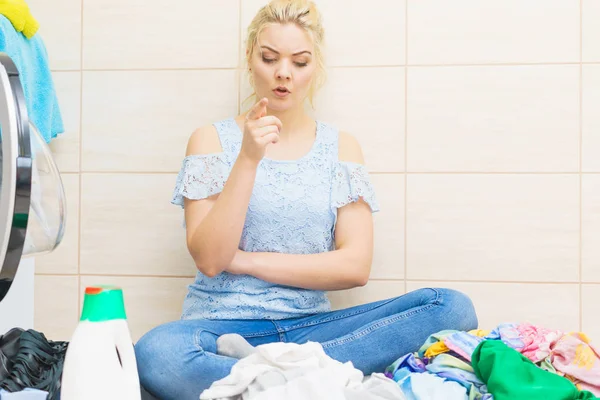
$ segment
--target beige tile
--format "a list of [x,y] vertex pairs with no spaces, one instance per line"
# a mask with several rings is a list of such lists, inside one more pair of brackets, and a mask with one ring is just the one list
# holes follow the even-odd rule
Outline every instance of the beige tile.
[[[158,278],[136,277],[94,276],[81,276],[80,280],[82,293],[84,292],[86,287],[102,284],[119,286],[123,289],[125,305],[129,328],[134,342],[154,327],[164,323],[179,319],[184,298],[187,293],[187,285],[192,284],[192,278]],[[83,307],[84,294],[81,299]]]
[[51,69],[54,70],[79,70],[81,66],[81,28],[82,24],[81,15],[81,0],[60,0],[56,1],[36,0],[28,0],[27,2],[33,15],[38,21],[40,25],[39,33],[43,39],[47,50]]
[[600,219],[600,175],[584,175],[582,178],[582,280],[585,282],[600,282]]
[[69,276],[65,275],[58,276],[40,275],[35,275],[35,288],[34,329],[41,331],[49,340],[63,340],[70,341],[79,320],[78,285],[78,277],[74,275]]
[[600,285],[583,285],[582,290],[582,306],[583,322],[582,331],[589,336],[593,344],[597,346],[600,345],[600,320],[598,316],[600,309]]
[[335,68],[330,70],[327,84],[318,95],[315,104],[315,114],[316,118],[335,125],[341,130],[346,131],[356,136],[362,147],[366,163],[370,171],[399,172],[404,171],[404,68]]
[[405,176],[398,174],[373,174],[371,178],[375,187],[376,196],[379,202],[381,211],[374,214],[374,254],[371,275],[371,279],[404,279],[404,199]]
[[[316,4],[322,15],[326,40],[325,53],[327,66],[403,65],[405,57],[405,0],[373,0],[367,8],[361,0],[347,0],[341,8],[337,1],[325,0],[317,0]],[[242,0],[242,31],[243,49],[244,55],[248,26],[259,9],[269,2],[266,0]]]
[[470,63],[579,62],[579,29],[580,15],[579,2],[568,0],[551,0],[544,2],[544,12],[540,13],[540,3],[515,0],[497,0],[484,2],[475,0],[461,0],[449,2],[442,0],[408,0],[408,63],[413,64],[459,64]]
[[485,66],[463,67],[420,67],[408,68],[408,171],[447,171],[510,172],[514,171],[533,172],[543,171],[554,172],[579,171],[579,66]]
[[391,298],[404,294],[404,280],[390,281],[370,280],[366,286],[348,290],[327,292],[332,305],[332,309],[342,309],[354,306]]
[[175,174],[146,175],[120,174],[84,174],[82,178],[81,255],[80,272],[86,274],[185,276],[193,276],[196,272],[193,260],[187,251],[182,209],[170,203],[176,180]]
[[177,7],[170,6],[159,0],[129,0],[125,2],[117,0],[86,0],[84,4],[83,55],[83,64],[85,69],[147,69],[170,68],[227,68],[236,67],[238,63],[239,13],[239,0],[185,0],[177,2]]
[[237,72],[233,70],[207,71],[147,71],[125,72],[85,72],[83,87],[83,150],[82,169],[86,171],[124,171],[175,172],[179,170],[185,151],[188,138],[196,128],[236,114],[238,98],[237,89]]
[[64,132],[56,138],[51,141],[49,145],[60,172],[79,172],[80,168],[79,162],[80,150],[80,124],[81,110],[80,106],[81,76],[81,72],[54,72],[53,76],[64,127]]
[[327,0],[321,0],[317,2],[321,9],[327,43],[326,48],[327,63],[332,66],[401,65],[405,64],[405,38],[406,0],[378,0],[370,1],[367,7],[362,0],[347,0],[342,7],[338,2]]
[[521,284],[517,283],[429,282],[407,281],[407,288],[408,292],[424,287],[440,287],[458,290],[468,295],[472,300],[477,312],[479,321],[479,327],[483,329],[492,329],[502,323],[529,323],[551,329],[557,329],[565,331],[579,330],[579,289],[578,284]]
[[582,57],[584,62],[600,61],[600,49],[598,46],[598,39],[600,36],[600,26],[597,24],[600,19],[600,2],[597,0],[582,0]]
[[66,223],[65,232],[62,241],[55,250],[36,259],[36,272],[48,274],[78,274],[79,246],[79,191],[80,187],[78,174],[64,174],[61,176],[65,191],[67,204]]
[[575,175],[522,175],[482,174],[474,175],[460,174],[426,175],[408,175],[407,198],[407,275],[408,279],[520,281],[557,282],[578,281],[579,229],[579,177]]
[[597,156],[600,154],[600,116],[598,112],[600,105],[600,65],[583,65],[582,76],[583,85],[582,90],[582,167],[583,171],[592,172],[600,172],[600,157]]

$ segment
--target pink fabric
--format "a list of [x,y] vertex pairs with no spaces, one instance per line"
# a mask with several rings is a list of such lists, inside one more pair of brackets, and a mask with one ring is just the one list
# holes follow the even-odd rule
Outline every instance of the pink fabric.
[[520,324],[517,328],[519,335],[524,344],[522,348],[516,349],[533,362],[537,363],[547,358],[552,353],[552,349],[564,334],[557,330],[552,330],[528,324]]
[[598,349],[592,345],[586,335],[582,333],[571,333],[563,336],[553,348],[552,351],[553,358],[552,363],[556,370],[563,373],[577,385],[580,390],[586,390],[591,392],[596,396],[600,396],[600,353]]
[[573,333],[565,334],[558,330],[552,330],[529,324],[502,324],[484,338],[477,337],[466,332],[455,332],[444,337],[443,341],[450,350],[470,361],[472,353],[481,340],[501,340],[510,347],[515,349],[536,364],[548,360],[555,369],[557,374],[562,375],[574,382],[580,390],[586,390],[600,398],[600,350],[592,345],[584,333]]

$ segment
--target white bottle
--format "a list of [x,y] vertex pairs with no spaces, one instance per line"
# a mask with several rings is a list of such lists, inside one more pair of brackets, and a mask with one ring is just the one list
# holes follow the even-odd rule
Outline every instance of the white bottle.
[[126,318],[122,289],[112,286],[86,287],[83,309],[80,321],[70,342],[66,353],[61,385],[61,400],[140,400],[141,396],[138,372],[133,345]]

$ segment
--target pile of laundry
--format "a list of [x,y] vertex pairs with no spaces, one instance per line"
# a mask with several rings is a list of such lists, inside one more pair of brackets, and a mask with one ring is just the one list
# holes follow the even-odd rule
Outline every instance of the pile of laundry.
[[301,345],[292,343],[274,343],[257,346],[255,352],[236,363],[228,376],[216,382],[199,396],[201,400],[410,400],[557,400],[596,399],[600,394],[600,353],[583,333],[564,333],[527,324],[501,324],[492,331],[474,330],[469,332],[448,330],[432,334],[417,352],[404,355],[389,366],[384,372],[365,376],[349,362],[342,363],[327,356],[319,343],[309,342]]
[[418,352],[405,355],[388,367],[385,372],[386,376],[397,382],[407,400],[440,399],[480,400],[537,399],[543,400],[596,399],[600,394],[600,353],[583,333],[564,333],[527,324],[511,324],[500,325],[491,331],[476,330],[468,332],[448,330],[431,335]]

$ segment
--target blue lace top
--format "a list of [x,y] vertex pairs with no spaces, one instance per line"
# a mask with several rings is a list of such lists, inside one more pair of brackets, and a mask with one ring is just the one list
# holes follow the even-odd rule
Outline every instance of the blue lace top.
[[[334,231],[338,208],[363,198],[375,213],[379,208],[367,170],[362,164],[338,161],[338,131],[329,125],[317,121],[316,139],[310,151],[298,160],[276,160],[265,158],[259,163],[254,187],[238,249],[250,252],[273,252],[293,254],[308,254],[326,252],[334,249]],[[248,275],[235,275],[223,272],[212,279],[198,272],[194,283],[190,287],[183,306],[182,319],[283,319],[329,311],[330,305],[325,292],[295,288],[270,283]],[[243,133],[233,118],[214,123],[220,138],[222,149],[219,153],[189,156],[185,158],[176,183],[172,203],[183,207],[183,199],[202,199],[218,193],[222,190],[241,147]]]

